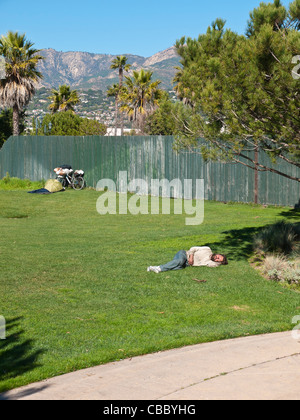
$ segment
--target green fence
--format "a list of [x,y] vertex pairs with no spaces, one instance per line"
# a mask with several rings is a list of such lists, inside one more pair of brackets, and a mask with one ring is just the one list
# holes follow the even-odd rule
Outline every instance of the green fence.
[[[62,164],[70,164],[75,169],[85,169],[87,185],[96,187],[98,181],[105,178],[110,179],[117,183],[120,170],[128,172],[128,181],[135,179],[145,179],[149,184],[151,179],[165,179],[169,180],[180,179],[183,183],[183,179],[204,179],[205,191],[205,199],[218,201],[255,202],[255,171],[247,168],[242,165],[213,162],[205,163],[201,156],[191,153],[183,153],[177,154],[173,149],[174,138],[157,136],[135,137],[100,137],[96,136],[82,137],[58,137],[22,136],[9,138],[0,151],[0,178],[4,177],[7,172],[12,176],[34,180],[48,179],[56,177],[52,169]],[[300,194],[300,183],[270,172],[259,172],[258,177],[258,202],[262,204],[269,204],[293,206],[299,202]],[[299,170],[284,162],[275,167],[285,171],[294,176],[299,176]],[[260,155],[260,160],[267,162],[269,157]]]

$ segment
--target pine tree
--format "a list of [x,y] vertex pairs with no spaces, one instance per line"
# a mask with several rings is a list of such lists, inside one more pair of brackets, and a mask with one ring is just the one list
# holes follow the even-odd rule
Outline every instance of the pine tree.
[[[300,182],[300,177],[290,175],[257,160],[257,151],[262,150],[268,153],[274,163],[281,159],[300,169],[300,100],[299,81],[292,77],[292,59],[300,52],[300,35],[298,31],[299,23],[300,0],[293,1],[288,11],[279,0],[275,0],[273,4],[262,4],[250,14],[246,36],[241,36],[225,28],[225,22],[219,19],[212,24],[204,35],[200,35],[198,39],[183,38],[177,42],[176,47],[181,59],[182,68],[176,77],[179,95],[192,105],[194,113],[187,127],[177,141],[177,148],[186,147],[195,148],[197,138],[202,137],[209,141],[209,146],[201,145],[201,152],[206,159],[220,159],[240,163],[259,171],[271,171]],[[256,152],[254,157],[250,158],[249,151]]]

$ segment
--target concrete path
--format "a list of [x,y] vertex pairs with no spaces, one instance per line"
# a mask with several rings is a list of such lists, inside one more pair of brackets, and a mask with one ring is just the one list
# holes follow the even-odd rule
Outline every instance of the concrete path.
[[169,400],[300,400],[300,336],[292,338],[292,331],[288,332],[247,337],[198,345],[142,356],[68,374],[24,387],[0,395],[0,400]]

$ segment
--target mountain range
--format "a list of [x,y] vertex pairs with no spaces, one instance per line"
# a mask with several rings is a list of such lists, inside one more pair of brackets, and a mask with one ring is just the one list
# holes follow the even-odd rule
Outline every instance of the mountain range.
[[[116,55],[102,54],[96,54],[85,52],[59,52],[53,49],[43,49],[40,54],[45,58],[39,64],[38,69],[43,75],[43,79],[40,83],[39,88],[58,88],[59,85],[66,84],[77,89],[99,89],[105,91],[108,86],[118,82],[118,70],[109,69],[111,64]],[[128,54],[123,54],[128,58],[127,63],[132,65],[130,72],[143,68],[153,72],[153,80],[162,80],[160,87],[166,90],[173,90],[173,79],[176,72],[175,67],[179,65],[180,57],[176,54],[175,46],[147,58],[140,56]]]

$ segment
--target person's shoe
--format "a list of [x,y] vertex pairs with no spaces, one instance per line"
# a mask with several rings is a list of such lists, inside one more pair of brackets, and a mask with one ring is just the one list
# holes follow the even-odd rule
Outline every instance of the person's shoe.
[[147,268],[147,272],[153,272],[157,274],[161,272],[161,270],[160,266],[151,266]]

